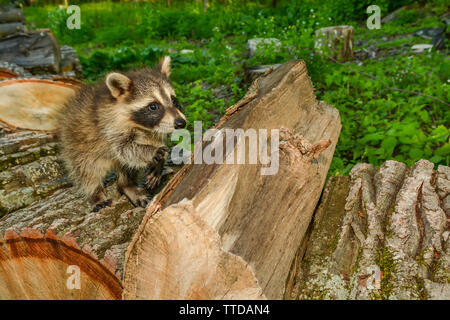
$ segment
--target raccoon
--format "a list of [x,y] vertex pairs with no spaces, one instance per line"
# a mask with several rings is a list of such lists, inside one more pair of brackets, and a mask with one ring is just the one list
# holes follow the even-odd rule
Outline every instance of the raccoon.
[[165,56],[154,69],[143,69],[123,74],[117,72],[109,73],[103,82],[93,85],[83,86],[58,113],[58,135],[62,143],[62,156],[71,179],[79,189],[93,203],[93,212],[111,204],[111,200],[106,198],[102,182],[107,173],[115,169],[118,173],[118,187],[120,192],[126,195],[135,206],[146,206],[148,202],[147,197],[140,194],[135,182],[136,172],[146,167],[146,186],[150,190],[159,184],[164,162],[168,155],[167,136],[176,129],[185,128],[186,119],[182,112],[174,90],[169,80],[170,70],[170,56]]

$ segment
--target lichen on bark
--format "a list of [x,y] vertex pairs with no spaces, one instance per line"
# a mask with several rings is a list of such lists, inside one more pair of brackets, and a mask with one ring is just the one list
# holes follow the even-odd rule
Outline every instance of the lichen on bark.
[[[450,193],[450,171],[448,167],[440,166],[434,172],[432,163],[421,159],[409,170],[404,164],[394,161],[387,161],[378,169],[368,164],[357,164],[351,171],[347,191],[337,213],[332,199],[345,188],[339,187],[343,178],[333,177],[327,184],[321,203],[316,212],[312,230],[300,268],[300,298],[353,299],[450,299],[449,263],[450,259],[449,227],[447,221],[449,214],[447,199]],[[331,231],[339,231],[337,239],[328,237]],[[322,223],[329,218],[329,224]],[[330,250],[321,250],[324,246]]]

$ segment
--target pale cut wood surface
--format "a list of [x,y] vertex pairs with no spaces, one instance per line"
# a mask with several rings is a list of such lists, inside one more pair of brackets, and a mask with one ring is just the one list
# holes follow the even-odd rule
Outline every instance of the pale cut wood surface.
[[35,130],[43,130],[50,131],[55,129],[55,111],[62,107],[67,100],[75,93],[77,86],[57,81],[34,79],[13,79],[0,82],[0,121],[6,123],[13,128],[17,128]]

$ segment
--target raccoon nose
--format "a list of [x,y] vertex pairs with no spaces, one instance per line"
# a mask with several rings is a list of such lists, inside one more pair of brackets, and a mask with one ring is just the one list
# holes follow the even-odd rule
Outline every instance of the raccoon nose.
[[185,127],[186,126],[186,122],[183,118],[179,118],[175,120],[175,129],[180,129]]

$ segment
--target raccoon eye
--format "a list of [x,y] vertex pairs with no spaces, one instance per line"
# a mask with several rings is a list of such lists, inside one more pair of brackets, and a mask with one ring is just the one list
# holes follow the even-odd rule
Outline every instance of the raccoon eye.
[[148,108],[153,111],[157,110],[158,109],[158,105],[157,103],[153,103],[149,105]]
[[172,96],[172,102],[173,104],[176,108],[181,109],[181,107],[178,100],[175,96]]

